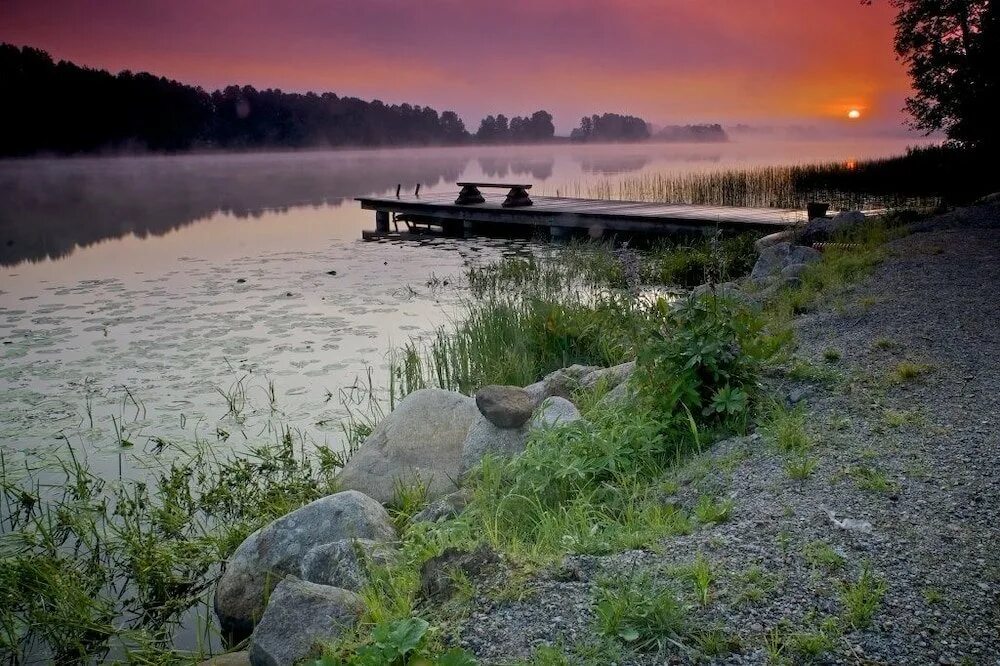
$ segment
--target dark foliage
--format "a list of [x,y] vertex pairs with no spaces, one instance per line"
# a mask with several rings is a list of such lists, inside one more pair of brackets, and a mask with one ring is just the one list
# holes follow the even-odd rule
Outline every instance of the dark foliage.
[[478,141],[488,143],[511,143],[548,141],[552,139],[555,131],[551,114],[543,110],[538,110],[529,117],[521,117],[517,116],[509,120],[502,113],[495,116],[490,115],[483,119],[475,136]]
[[906,155],[847,164],[816,165],[794,168],[793,177],[795,191],[812,193],[812,198],[830,201],[834,193],[852,192],[878,197],[885,205],[895,198],[900,206],[910,198],[937,197],[948,203],[959,204],[966,203],[998,189],[998,178],[992,154],[983,149],[966,149],[955,146],[931,146],[907,150]]
[[907,101],[906,108],[912,116],[914,127],[928,131],[944,130],[950,139],[967,146],[986,147],[994,152],[1000,145],[1000,130],[996,117],[1000,102],[1000,10],[995,0],[889,0],[897,8],[895,50],[907,66],[915,92]]
[[650,136],[650,131],[646,122],[638,117],[610,113],[606,113],[600,116],[595,115],[581,119],[580,126],[572,131],[570,137],[572,141],[589,142],[609,142],[640,141],[647,140]]
[[464,142],[470,138],[461,119],[453,112],[406,104],[392,105],[323,93],[291,94],[276,90],[231,86],[213,93],[151,74],[124,71],[116,75],[100,70],[85,68],[63,61],[55,63],[45,51],[2,44],[0,48],[0,95],[6,102],[0,106],[0,155],[23,155],[41,152],[67,153],[137,149],[159,151],[177,151],[195,148],[253,148],[276,147],[412,145]]
[[728,136],[720,124],[698,124],[696,125],[673,125],[664,127],[655,133],[653,139],[658,141],[675,142],[725,142],[729,140]]

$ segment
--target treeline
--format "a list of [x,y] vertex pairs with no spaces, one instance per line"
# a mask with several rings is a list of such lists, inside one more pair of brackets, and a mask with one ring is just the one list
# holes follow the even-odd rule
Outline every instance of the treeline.
[[653,135],[653,140],[668,142],[687,142],[704,143],[725,142],[729,140],[727,133],[720,124],[698,124],[694,125],[676,125],[663,127]]
[[[556,141],[552,115],[542,109],[526,117],[486,116],[472,135],[455,112],[407,104],[391,105],[328,93],[287,93],[277,89],[258,90],[250,86],[231,86],[213,92],[147,73],[114,73],[54,60],[43,50],[0,43],[0,156],[17,156],[44,153],[68,154],[107,151],[138,151],[177,152],[189,150],[375,146],[451,145],[472,142],[492,144]],[[607,113],[583,118],[570,137],[574,142],[647,141],[652,132],[643,118]],[[704,141],[725,133],[719,125],[675,128],[670,136],[656,135],[659,140]]]
[[0,139],[0,155],[22,155],[40,152],[72,153],[136,148],[157,151],[179,151],[202,148],[249,148],[272,147],[412,145],[464,142],[470,138],[463,122],[453,110],[439,113],[432,108],[406,104],[390,105],[327,93],[290,94],[277,90],[232,86],[212,92],[146,73],[122,72],[116,75],[63,61],[56,63],[45,51],[5,44],[0,45]]
[[641,141],[649,139],[651,134],[648,124],[643,119],[633,116],[610,113],[582,118],[578,127],[573,130],[570,135],[571,141],[580,142],[600,142]]
[[488,143],[504,143],[537,142],[552,140],[555,132],[552,115],[542,109],[527,117],[516,116],[508,121],[505,115],[499,114],[495,117],[490,115],[483,119],[475,135],[477,141]]

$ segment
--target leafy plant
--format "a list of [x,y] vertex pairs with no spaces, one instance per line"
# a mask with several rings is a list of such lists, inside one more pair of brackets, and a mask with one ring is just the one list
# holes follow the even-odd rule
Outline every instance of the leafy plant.
[[682,634],[685,623],[684,609],[677,600],[672,590],[656,583],[644,575],[605,581],[604,585],[598,588],[595,609],[599,630],[606,636],[615,637],[640,650],[648,649],[662,645],[666,639]]
[[842,585],[841,594],[841,601],[844,606],[844,620],[852,627],[859,629],[869,626],[881,603],[887,589],[885,580],[873,573],[869,565],[865,563],[856,581],[846,582]]
[[476,662],[469,654],[459,648],[453,648],[441,653],[437,653],[427,647],[430,624],[421,618],[410,617],[377,625],[366,642],[344,654],[327,654],[314,662],[316,666],[474,666]]

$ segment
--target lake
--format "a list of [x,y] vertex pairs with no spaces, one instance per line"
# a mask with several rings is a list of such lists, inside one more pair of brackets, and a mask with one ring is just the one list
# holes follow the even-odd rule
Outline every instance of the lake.
[[410,191],[419,183],[425,192],[452,190],[456,180],[511,179],[535,183],[534,193],[580,196],[597,182],[644,173],[699,171],[745,166],[852,160],[899,154],[913,139],[827,142],[736,142],[724,144],[561,145],[19,160],[0,161],[0,445],[8,461],[39,459],[68,444],[107,475],[134,474],[148,454],[198,439],[227,447],[278,436],[282,427],[292,428],[303,447],[316,442],[340,445],[340,423],[350,408],[364,409],[368,385],[385,385],[389,350],[448,321],[462,304],[464,267],[509,253],[532,252],[530,241],[430,238],[422,242],[361,242],[361,229],[374,227],[372,213],[359,210],[352,197]]

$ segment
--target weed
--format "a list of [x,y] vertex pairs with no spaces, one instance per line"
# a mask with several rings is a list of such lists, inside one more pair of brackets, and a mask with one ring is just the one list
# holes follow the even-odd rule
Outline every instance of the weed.
[[878,492],[894,492],[897,488],[897,484],[889,479],[885,472],[875,468],[864,466],[853,466],[849,472],[850,476],[854,479],[856,487],[863,490]]
[[802,455],[812,448],[812,440],[805,428],[805,410],[801,407],[789,409],[778,403],[774,403],[762,418],[761,427],[765,434],[772,440],[779,450],[785,453],[794,453]]
[[597,590],[595,609],[599,630],[603,635],[619,639],[641,650],[662,646],[667,639],[680,635],[685,628],[685,613],[672,590],[655,582],[644,575],[605,581]]
[[856,629],[861,629],[869,626],[880,605],[887,589],[884,579],[874,574],[868,564],[864,564],[856,581],[843,583],[840,596],[844,609],[844,621],[850,626]]
[[776,575],[769,574],[757,565],[753,565],[736,577],[739,584],[739,591],[734,600],[736,604],[747,603],[761,603],[774,588],[780,579]]
[[688,579],[693,586],[696,598],[701,605],[707,605],[709,600],[710,592],[710,586],[714,582],[715,578],[709,562],[702,553],[699,553],[693,562],[679,570],[680,575]]
[[808,543],[803,549],[803,555],[808,563],[815,568],[822,568],[829,571],[837,569],[843,566],[844,562],[844,558],[826,542],[819,540]]
[[716,627],[694,632],[689,638],[698,651],[707,657],[720,657],[740,650],[741,644],[739,636],[727,632],[721,628]]
[[818,460],[807,455],[803,454],[798,454],[785,462],[785,469],[790,479],[802,481],[810,477],[818,465]]
[[894,383],[904,383],[916,380],[927,373],[931,370],[931,366],[910,361],[902,361],[895,366],[891,371],[889,375],[890,381]]
[[841,354],[839,350],[833,348],[829,348],[823,351],[823,356],[824,360],[830,363],[838,362],[841,358]]
[[734,502],[731,498],[716,500],[709,496],[703,494],[700,498],[694,510],[694,514],[699,523],[706,524],[724,523],[728,520],[731,514]]
[[940,588],[932,586],[927,586],[921,589],[921,593],[926,603],[933,604],[941,603],[944,599],[944,595]]
[[893,349],[897,347],[897,343],[890,338],[886,337],[877,337],[871,346],[875,349],[884,351]]

